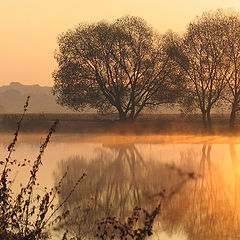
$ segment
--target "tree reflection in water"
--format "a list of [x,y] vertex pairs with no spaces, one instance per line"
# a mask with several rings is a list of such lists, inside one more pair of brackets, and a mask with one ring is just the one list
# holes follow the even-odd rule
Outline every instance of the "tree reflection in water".
[[198,169],[198,172],[203,176],[193,183],[185,187],[184,191],[178,192],[168,205],[166,207],[162,215],[162,223],[167,231],[174,231],[174,229],[182,229],[187,236],[187,239],[202,240],[209,239],[213,240],[224,239],[235,239],[240,237],[240,220],[239,216],[240,212],[239,186],[239,158],[236,157],[236,153],[234,145],[230,145],[230,153],[232,160],[232,173],[226,170],[225,174],[219,170],[219,166],[212,163],[210,154],[212,148],[211,144],[203,144],[201,157]]
[[106,146],[111,150],[107,152],[101,151],[96,159],[86,159],[77,157],[73,157],[62,162],[60,166],[60,170],[57,176],[61,176],[69,165],[68,175],[64,181],[60,195],[60,201],[65,199],[74,183],[83,172],[87,172],[87,176],[65,205],[63,209],[71,211],[65,225],[67,225],[73,235],[78,236],[86,236],[90,237],[95,230],[95,222],[100,219],[107,217],[117,217],[123,220],[130,216],[134,207],[138,206],[150,211],[154,210],[161,200],[163,193],[169,195],[186,181],[187,176],[180,176],[178,172],[170,169],[164,164],[159,161],[144,160],[140,154],[134,144],[130,145],[126,145]]
[[[205,240],[206,239],[233,239],[240,236],[240,210],[239,187],[240,165],[234,145],[230,145],[230,154],[232,162],[232,174],[227,170],[224,172],[220,170],[220,166],[215,162],[211,162],[211,156],[212,144],[203,144],[201,153],[197,155],[191,152],[181,153],[181,160],[179,164],[175,169],[167,166],[160,161],[154,161],[143,159],[139,153],[137,147],[134,145],[126,145],[108,146],[109,151],[100,151],[97,157],[93,159],[88,159],[75,157],[62,161],[57,176],[61,176],[65,171],[67,166],[69,166],[69,172],[64,182],[60,195],[60,201],[67,196],[73,184],[83,172],[87,172],[87,178],[83,181],[63,208],[70,211],[68,219],[65,223],[72,234],[80,239],[84,236],[91,237],[95,231],[95,222],[102,218],[115,216],[123,220],[130,216],[134,207],[139,206],[151,211],[162,201],[162,210],[160,215],[157,220],[157,230],[173,233],[180,231],[186,234],[187,239]],[[190,173],[194,171],[196,175],[202,176],[192,181],[188,181],[189,177],[181,173]],[[165,199],[161,198],[164,188],[166,190]]]

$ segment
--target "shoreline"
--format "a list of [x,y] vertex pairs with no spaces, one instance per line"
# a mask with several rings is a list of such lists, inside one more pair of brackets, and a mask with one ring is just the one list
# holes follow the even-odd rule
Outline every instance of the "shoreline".
[[[179,114],[145,115],[133,122],[122,122],[108,118],[100,119],[101,116],[92,114],[91,115],[83,114],[44,114],[44,118],[42,114],[26,114],[21,126],[21,133],[28,134],[43,134],[47,133],[52,124],[55,119],[59,119],[60,121],[56,132],[60,134],[81,134],[114,135],[118,135],[122,136],[129,135],[143,136],[154,135],[187,135],[210,136],[240,136],[240,119],[237,120],[236,128],[231,132],[228,125],[228,115],[213,115],[213,130],[210,132],[205,129],[202,124],[200,115],[191,115],[187,118],[182,116]],[[21,115],[19,114],[0,114],[0,134],[10,134],[15,132],[18,121]]]

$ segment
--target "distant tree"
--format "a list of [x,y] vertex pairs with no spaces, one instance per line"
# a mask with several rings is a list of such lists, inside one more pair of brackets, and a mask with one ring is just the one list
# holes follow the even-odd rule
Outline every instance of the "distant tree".
[[185,34],[180,38],[169,37],[168,55],[177,63],[181,70],[185,73],[185,77],[187,81],[187,89],[191,98],[191,102],[199,108],[202,114],[203,125],[210,130],[212,128],[211,113],[212,108],[221,97],[231,75],[231,65],[229,61],[226,61],[226,56],[228,52],[228,42],[225,36],[225,30],[228,24],[228,16],[221,10],[214,12],[205,12],[201,17],[197,17],[194,21],[190,23]]
[[59,48],[56,52],[55,57],[58,63],[58,69],[53,73],[54,83],[53,93],[57,96],[57,103],[77,111],[88,106],[95,108],[101,111],[108,110],[114,110],[118,112],[120,120],[129,119],[135,119],[146,106],[151,106],[168,101],[173,101],[174,93],[171,98],[172,92],[176,92],[176,77],[174,82],[170,76],[171,72],[171,62],[165,51],[162,39],[142,18],[127,16],[116,20],[113,24],[103,21],[93,24],[81,24],[74,29],[62,34],[58,39]]

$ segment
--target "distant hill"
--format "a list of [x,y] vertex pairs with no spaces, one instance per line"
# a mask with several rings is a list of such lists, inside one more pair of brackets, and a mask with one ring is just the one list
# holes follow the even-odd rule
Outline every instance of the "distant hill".
[[[0,113],[22,113],[24,104],[26,100],[27,96],[30,96],[30,103],[28,109],[28,113],[74,113],[74,112],[57,104],[55,98],[51,93],[52,87],[41,86],[36,84],[37,85],[24,85],[18,82],[13,82],[8,85],[0,87]],[[157,111],[163,113],[170,113],[170,114],[178,112],[176,109],[170,109],[167,107],[161,106]],[[97,112],[93,109],[89,109],[85,112],[93,114]],[[156,111],[154,109],[154,114]],[[148,111],[145,112],[148,113]]]
[[72,111],[62,107],[57,104],[54,97],[51,92],[52,87],[44,87],[37,85],[24,85],[17,82],[13,82],[9,85],[0,87],[0,113],[20,113],[23,111],[23,107],[26,100],[27,96],[30,96],[30,102],[28,110],[29,113],[71,113]]

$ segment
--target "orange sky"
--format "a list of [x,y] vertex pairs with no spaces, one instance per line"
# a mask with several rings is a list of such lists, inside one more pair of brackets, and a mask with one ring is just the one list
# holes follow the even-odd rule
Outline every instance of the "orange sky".
[[37,84],[49,86],[53,85],[51,74],[56,67],[55,61],[53,57],[54,50],[57,48],[56,37],[61,33],[83,21],[87,22],[91,22],[105,19],[112,20],[127,14],[138,16],[143,18],[156,29],[163,33],[168,29],[180,32],[184,31],[186,26],[196,15],[200,15],[203,11],[220,8],[230,8],[240,11],[240,0],[0,0],[0,86],[9,84],[10,82],[17,81],[26,84]]

